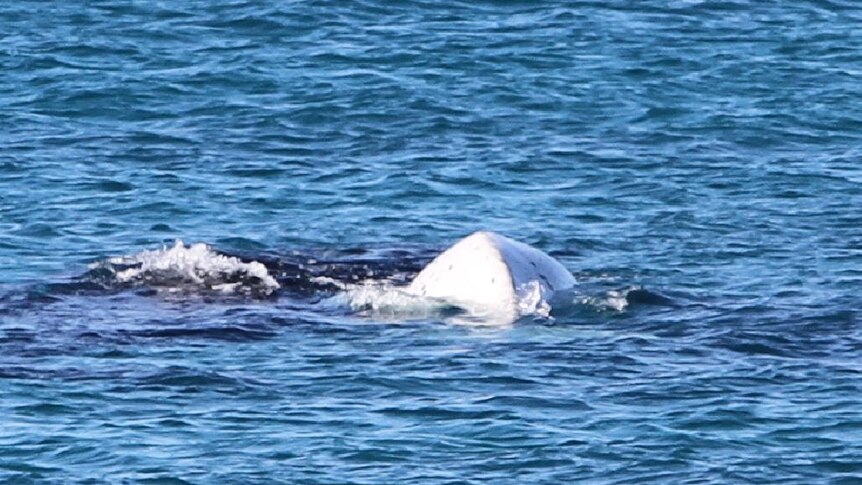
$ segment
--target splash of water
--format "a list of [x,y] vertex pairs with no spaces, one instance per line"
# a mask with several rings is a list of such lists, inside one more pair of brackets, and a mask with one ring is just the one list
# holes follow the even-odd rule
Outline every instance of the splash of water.
[[89,265],[92,270],[103,269],[109,271],[118,286],[131,286],[144,285],[172,292],[201,289],[227,294],[256,294],[269,295],[279,288],[279,284],[262,263],[255,261],[246,262],[234,257],[219,254],[206,244],[198,243],[187,246],[181,241],[176,241],[172,247],[165,247],[155,250],[146,250],[134,255],[115,257]]

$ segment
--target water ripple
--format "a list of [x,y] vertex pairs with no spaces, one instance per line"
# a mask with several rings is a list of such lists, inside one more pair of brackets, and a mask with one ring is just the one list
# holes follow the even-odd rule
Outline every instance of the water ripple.
[[[859,329],[862,179],[858,164],[862,151],[862,9],[852,0],[821,0],[780,5],[746,0],[611,2],[332,2],[212,2],[133,4],[107,0],[83,5],[24,0],[0,5],[0,408],[0,481],[14,483],[291,483],[411,483],[858,482],[862,335]],[[524,318],[509,329],[446,326],[443,314],[395,324],[323,303],[345,285],[371,279],[402,285],[447,244],[477,229],[497,230],[558,257],[579,279],[578,294],[557,306],[552,319]],[[173,275],[153,270],[121,283],[115,274],[133,268],[107,262],[177,242],[206,243],[240,268],[258,261],[279,289],[260,293],[263,271]],[[250,290],[226,294],[224,283]]]

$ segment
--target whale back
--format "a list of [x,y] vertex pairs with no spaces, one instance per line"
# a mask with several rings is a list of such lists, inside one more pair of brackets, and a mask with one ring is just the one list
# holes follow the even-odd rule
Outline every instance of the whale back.
[[475,232],[458,242],[438,256],[418,274],[408,288],[410,292],[427,297],[441,299],[473,311],[484,313],[516,313],[519,306],[519,293],[531,285],[538,290],[543,298],[549,297],[553,292],[571,287],[576,283],[571,273],[557,261],[542,251],[492,232]]

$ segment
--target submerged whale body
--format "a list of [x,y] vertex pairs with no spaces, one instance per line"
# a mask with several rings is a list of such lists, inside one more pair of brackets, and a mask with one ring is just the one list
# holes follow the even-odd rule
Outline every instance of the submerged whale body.
[[515,319],[525,305],[533,305],[537,302],[547,302],[554,292],[570,288],[575,285],[575,279],[569,271],[555,259],[538,249],[495,233],[482,231],[474,233],[462,239],[439,255],[418,274],[408,287],[410,293],[424,297],[442,300],[465,309],[473,314],[498,316],[504,319]]
[[107,289],[144,287],[169,297],[202,294],[244,295],[256,298],[267,298],[279,292],[299,297],[336,292],[326,302],[337,305],[347,305],[356,310],[386,319],[442,318],[455,323],[509,324],[524,315],[550,315],[553,293],[573,287],[576,279],[560,263],[540,250],[492,232],[476,232],[461,240],[440,254],[405,285],[401,283],[416,269],[411,265],[393,268],[388,263],[380,267],[368,266],[368,262],[313,261],[302,258],[300,264],[291,259],[261,261],[220,253],[205,244],[186,245],[178,241],[173,246],[126,256],[111,258],[91,264],[87,279]]

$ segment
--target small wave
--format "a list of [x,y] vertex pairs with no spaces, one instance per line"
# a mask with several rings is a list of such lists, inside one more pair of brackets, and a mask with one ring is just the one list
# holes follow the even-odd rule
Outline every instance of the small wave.
[[196,339],[217,340],[239,342],[244,342],[269,339],[275,337],[276,333],[272,329],[251,328],[241,325],[225,326],[193,327],[192,328],[180,327],[172,327],[142,330],[128,333],[132,336],[146,338],[183,339]]
[[662,295],[645,289],[637,284],[626,288],[610,290],[598,295],[578,295],[575,300],[574,304],[585,305],[600,310],[607,311],[624,312],[632,305],[643,305],[674,306],[673,300]]
[[279,285],[262,263],[255,261],[246,262],[238,258],[217,253],[210,246],[200,243],[187,246],[181,241],[177,241],[173,246],[155,250],[146,250],[138,254],[111,258],[92,264],[90,276],[100,280],[108,286],[128,287],[141,286],[152,288],[170,293],[206,290],[219,293],[255,296],[268,296],[278,289]]

